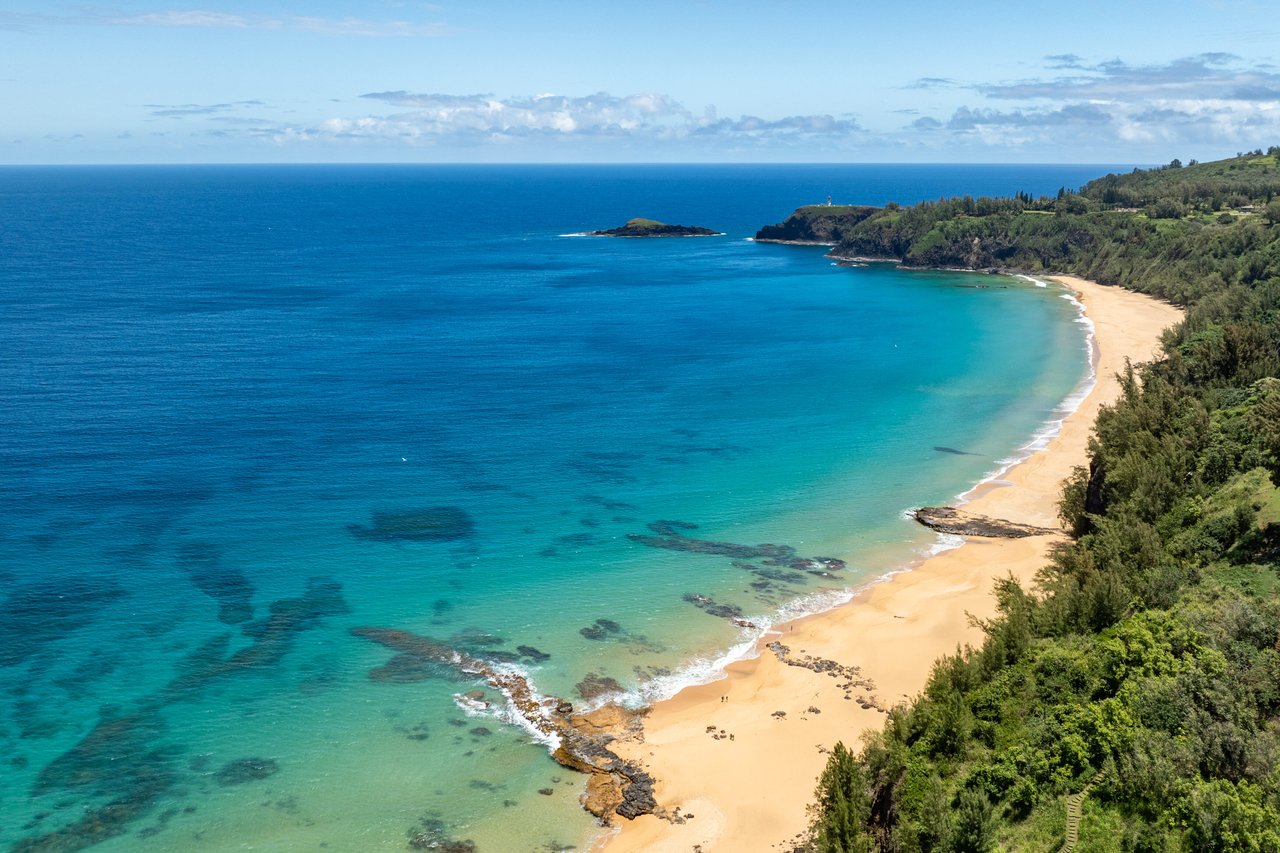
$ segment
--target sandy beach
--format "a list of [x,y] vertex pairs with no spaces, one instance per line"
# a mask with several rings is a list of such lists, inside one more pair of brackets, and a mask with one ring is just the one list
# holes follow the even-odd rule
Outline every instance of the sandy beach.
[[[731,665],[722,680],[688,689],[654,707],[644,724],[644,741],[619,744],[616,751],[644,763],[659,781],[656,789],[659,805],[683,818],[682,824],[648,815],[624,824],[595,847],[611,853],[630,851],[762,851],[778,849],[806,828],[806,809],[830,747],[839,741],[856,748],[863,732],[883,726],[883,709],[920,692],[935,659],[960,645],[981,643],[982,633],[970,625],[970,614],[982,618],[994,615],[993,581],[1010,574],[1028,588],[1051,546],[1063,538],[1057,533],[1018,539],[969,539],[961,546],[926,559],[910,571],[874,585],[840,608],[787,625],[761,642],[785,643],[790,659],[824,659],[841,665],[839,677],[782,662],[773,651],[762,647],[760,656]],[[1069,277],[1054,277],[1076,292],[1094,326],[1096,385],[1045,448],[1010,470],[1000,481],[975,489],[965,510],[996,518],[1057,529],[1056,505],[1062,480],[1085,460],[1088,437],[1099,408],[1117,399],[1125,360],[1148,361],[1158,352],[1160,332],[1182,318],[1180,309],[1142,295]]]

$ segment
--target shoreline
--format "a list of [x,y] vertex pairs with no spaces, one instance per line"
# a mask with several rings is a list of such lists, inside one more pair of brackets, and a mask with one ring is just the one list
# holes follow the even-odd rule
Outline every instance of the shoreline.
[[[783,844],[805,830],[807,807],[829,750],[838,740],[856,749],[864,732],[880,729],[887,708],[920,692],[936,659],[963,644],[980,644],[983,633],[970,624],[970,614],[982,620],[995,615],[994,580],[1011,575],[1027,588],[1062,533],[1014,539],[965,538],[961,544],[932,552],[857,589],[848,603],[777,626],[756,642],[756,656],[729,663],[720,679],[686,688],[649,708],[640,737],[617,742],[615,751],[653,773],[658,803],[681,823],[649,815],[625,822],[597,840],[591,850],[618,853],[628,851],[767,850]],[[1082,380],[1074,410],[1064,401],[1058,429],[1035,434],[1014,459],[956,498],[969,511],[1058,531],[1057,502],[1061,480],[1086,459],[1087,442],[1100,407],[1116,400],[1125,360],[1148,361],[1158,352],[1161,331],[1181,319],[1182,310],[1148,296],[1067,276],[1043,276],[1065,285],[1082,307],[1081,321],[1092,325],[1092,375]],[[819,659],[839,664],[842,678],[832,678],[804,664]]]

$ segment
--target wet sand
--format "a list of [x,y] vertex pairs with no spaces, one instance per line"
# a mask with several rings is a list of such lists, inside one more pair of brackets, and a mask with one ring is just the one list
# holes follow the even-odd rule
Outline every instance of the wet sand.
[[[806,828],[806,811],[829,750],[839,740],[856,750],[863,732],[880,729],[885,718],[881,710],[920,692],[935,660],[965,644],[980,645],[983,636],[969,619],[995,616],[994,581],[1010,575],[1028,588],[1052,545],[1065,537],[1055,533],[1019,539],[968,539],[960,547],[929,557],[911,570],[868,588],[843,607],[786,625],[761,643],[785,643],[790,659],[821,658],[841,665],[838,677],[782,662],[774,651],[762,647],[760,657],[731,664],[722,680],[686,689],[653,707],[644,725],[644,741],[619,744],[617,752],[645,764],[657,779],[658,803],[684,822],[674,822],[650,815],[626,822],[594,848],[612,853],[631,851],[764,851],[781,848]],[[1062,481],[1086,459],[1087,442],[1098,411],[1121,394],[1116,376],[1128,358],[1138,364],[1157,355],[1161,331],[1180,320],[1182,310],[1152,298],[1066,276],[1056,278],[1076,292],[1094,326],[1096,384],[1046,447],[1008,471],[1000,481],[974,489],[965,510],[1009,521],[1058,529],[1057,502]]]

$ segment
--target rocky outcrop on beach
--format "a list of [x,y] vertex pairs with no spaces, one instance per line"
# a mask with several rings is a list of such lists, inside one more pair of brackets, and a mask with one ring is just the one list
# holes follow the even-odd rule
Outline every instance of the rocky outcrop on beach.
[[1020,538],[1050,534],[1059,532],[1053,529],[1022,524],[964,512],[953,507],[922,507],[914,512],[916,520],[925,526],[938,532],[958,535],[997,538]]
[[[439,641],[399,629],[372,627],[351,628],[352,635],[383,645],[397,653],[395,659],[403,669],[406,658],[417,660],[422,665],[449,666],[458,676],[479,679],[501,692],[526,724],[554,745],[552,756],[561,765],[590,775],[583,806],[607,824],[615,814],[631,819],[658,809],[653,793],[654,779],[636,763],[622,759],[608,747],[618,736],[638,729],[640,714],[611,704],[590,713],[574,713],[571,703],[560,698],[539,696],[524,674]],[[615,680],[597,676],[591,687],[617,685]]]
[[[864,676],[860,667],[841,664],[834,660],[806,654],[795,654],[789,646],[775,640],[767,645],[780,662],[789,666],[802,668],[840,680],[837,687],[843,691],[845,700],[855,701],[865,710],[873,709],[885,713],[889,711],[874,693],[875,685],[872,681]],[[809,707],[809,713],[822,713],[817,708]],[[785,716],[785,712],[778,711],[774,714]]]
[[756,242],[770,242],[833,245],[843,239],[845,231],[878,211],[877,207],[845,205],[812,205],[799,208],[782,223],[762,227],[755,236]]
[[589,236],[626,237],[642,238],[666,237],[721,236],[721,232],[698,226],[671,225],[650,219],[640,218],[629,219],[623,226],[610,229],[587,232]]

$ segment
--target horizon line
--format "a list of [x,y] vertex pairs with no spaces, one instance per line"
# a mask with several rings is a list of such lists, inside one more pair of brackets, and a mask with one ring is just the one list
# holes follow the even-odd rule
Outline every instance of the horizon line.
[[582,161],[312,161],[277,162],[271,161],[123,162],[49,163],[0,163],[0,169],[23,168],[131,168],[233,166],[266,167],[341,166],[348,167],[371,166],[407,166],[416,167],[439,166],[500,167],[514,166],[529,167],[551,167],[564,166],[587,167],[639,166],[648,167],[673,166],[944,166],[1153,166],[1162,164],[1128,161],[1098,162],[1078,161],[912,161],[867,160],[861,161]]

